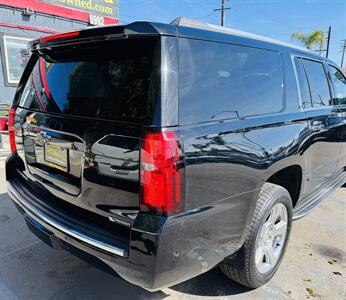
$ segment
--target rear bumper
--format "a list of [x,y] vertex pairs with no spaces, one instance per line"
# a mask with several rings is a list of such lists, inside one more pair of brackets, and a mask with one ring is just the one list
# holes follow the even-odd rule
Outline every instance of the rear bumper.
[[32,219],[46,228],[51,228],[59,232],[64,235],[69,236],[73,238],[78,242],[86,244],[87,246],[95,248],[96,250],[103,251],[112,255],[116,255],[122,257],[126,257],[127,255],[126,250],[119,247],[114,246],[93,238],[81,232],[60,223],[37,209],[25,201],[24,197],[20,195],[12,184],[8,182],[7,186],[9,195],[14,202]]
[[[145,214],[138,214],[131,229],[129,244],[128,248],[114,245],[114,243],[105,243],[101,235],[99,239],[86,235],[85,233],[60,222],[59,219],[45,213],[44,208],[40,209],[36,204],[32,205],[35,195],[30,195],[24,186],[19,186],[15,179],[7,181],[9,195],[24,216],[30,229],[41,239],[55,248],[76,249],[80,252],[95,257],[111,268],[122,278],[134,284],[151,291],[156,290],[179,283],[196,276],[211,269],[227,256],[235,251],[238,246],[239,239],[228,240],[227,244],[221,246],[212,239],[211,224],[215,223],[212,216],[208,216],[205,210],[169,218]],[[204,222],[199,219],[204,218]]]

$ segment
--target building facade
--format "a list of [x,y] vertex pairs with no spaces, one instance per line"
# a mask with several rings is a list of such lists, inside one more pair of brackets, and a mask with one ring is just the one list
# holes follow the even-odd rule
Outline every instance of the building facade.
[[118,0],[0,0],[0,103],[11,103],[22,72],[29,58],[30,54],[26,44],[31,40],[43,36],[95,25],[117,24],[119,15],[118,8]]

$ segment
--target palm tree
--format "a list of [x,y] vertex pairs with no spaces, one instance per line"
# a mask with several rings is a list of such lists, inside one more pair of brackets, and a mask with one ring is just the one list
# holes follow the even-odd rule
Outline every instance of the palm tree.
[[324,32],[320,30],[315,30],[309,34],[299,33],[301,32],[296,32],[292,34],[292,38],[294,38],[304,43],[305,47],[309,49],[310,49],[316,44],[318,44],[320,46],[320,50],[322,49],[324,41]]

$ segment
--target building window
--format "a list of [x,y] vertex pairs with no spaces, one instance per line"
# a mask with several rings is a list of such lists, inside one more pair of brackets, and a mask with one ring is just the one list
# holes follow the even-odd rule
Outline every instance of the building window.
[[28,42],[32,39],[4,35],[3,38],[2,48],[4,69],[4,73],[5,81],[6,85],[10,85],[15,86],[18,84],[23,71],[29,59],[30,55],[30,51],[28,48]]

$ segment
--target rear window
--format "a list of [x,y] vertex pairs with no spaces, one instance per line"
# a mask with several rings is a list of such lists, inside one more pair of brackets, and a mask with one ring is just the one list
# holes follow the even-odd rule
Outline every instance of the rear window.
[[180,39],[179,85],[180,105],[180,119],[184,124],[265,114],[275,113],[281,111],[283,106],[283,68],[280,54],[276,51],[219,43],[185,39]]
[[128,39],[114,42],[109,42],[103,46],[76,49],[72,52],[52,53],[48,56],[39,58],[27,83],[20,102],[20,106],[30,109],[62,114],[129,122],[142,123],[148,115],[148,110],[151,106],[148,100],[154,92],[159,74],[154,62],[157,56],[156,41],[152,39]]

